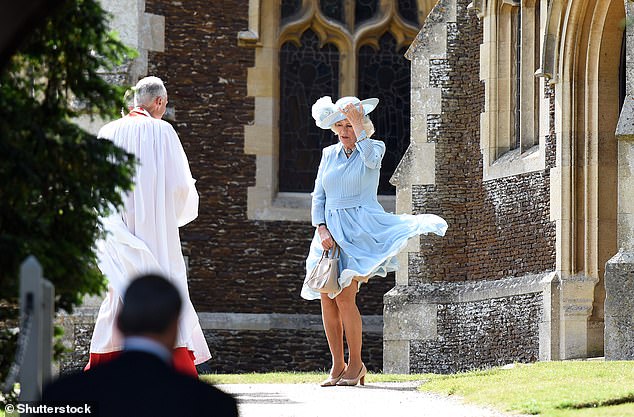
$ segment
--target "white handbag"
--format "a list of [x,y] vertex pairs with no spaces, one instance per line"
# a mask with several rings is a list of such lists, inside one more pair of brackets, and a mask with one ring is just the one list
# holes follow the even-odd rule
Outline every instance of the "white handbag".
[[308,287],[321,293],[336,293],[341,289],[338,281],[339,271],[338,265],[340,254],[340,249],[336,242],[331,250],[324,250],[321,258],[317,264],[307,276],[305,281]]

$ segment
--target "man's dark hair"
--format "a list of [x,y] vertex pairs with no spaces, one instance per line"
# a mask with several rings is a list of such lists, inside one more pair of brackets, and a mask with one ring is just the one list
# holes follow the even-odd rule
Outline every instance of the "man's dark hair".
[[151,333],[159,334],[164,332],[179,316],[182,302],[179,292],[173,284],[163,277],[155,274],[147,274],[134,279],[127,289],[123,298],[123,306],[119,314],[117,321],[119,328],[123,334],[127,336]]

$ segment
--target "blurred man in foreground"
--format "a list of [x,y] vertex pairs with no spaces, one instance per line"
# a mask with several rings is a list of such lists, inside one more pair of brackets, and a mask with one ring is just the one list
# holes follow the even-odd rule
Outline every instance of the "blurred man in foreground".
[[133,280],[126,291],[117,321],[118,326],[124,337],[124,349],[117,357],[88,371],[65,376],[47,386],[43,394],[43,403],[52,406],[82,406],[86,404],[91,407],[91,414],[103,417],[118,416],[150,417],[162,416],[197,417],[202,416],[233,417],[238,415],[236,402],[233,397],[208,384],[176,371],[172,365],[172,350],[177,339],[179,316],[182,304],[179,292],[169,281],[159,275],[146,275]]

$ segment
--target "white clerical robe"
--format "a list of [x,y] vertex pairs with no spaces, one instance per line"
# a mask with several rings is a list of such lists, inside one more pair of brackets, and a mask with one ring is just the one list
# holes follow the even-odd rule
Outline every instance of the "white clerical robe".
[[211,356],[200,326],[197,315],[190,300],[187,282],[185,261],[182,255],[179,228],[195,219],[198,213],[198,196],[185,153],[176,132],[170,124],[162,120],[153,118],[144,109],[136,108],[127,116],[106,125],[99,131],[98,137],[113,141],[116,145],[135,155],[139,161],[134,179],[134,189],[124,196],[124,208],[101,220],[108,235],[97,243],[98,266],[109,281],[109,290],[101,306],[91,341],[90,353],[105,353],[123,350],[123,338],[116,325],[116,317],[122,305],[122,297],[130,280],[144,273],[159,273],[169,278],[179,291],[183,302],[176,347],[186,347],[194,352],[196,365],[207,361]]

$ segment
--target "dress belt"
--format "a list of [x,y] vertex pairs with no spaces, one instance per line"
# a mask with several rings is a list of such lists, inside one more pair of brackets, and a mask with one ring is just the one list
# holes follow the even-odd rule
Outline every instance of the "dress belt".
[[354,197],[349,197],[327,198],[325,206],[326,210],[333,209],[339,209],[355,207],[362,206],[364,201],[358,196],[352,196]]

